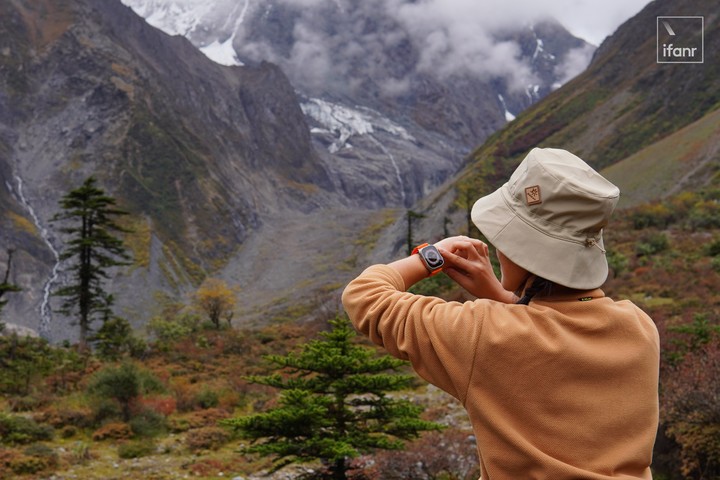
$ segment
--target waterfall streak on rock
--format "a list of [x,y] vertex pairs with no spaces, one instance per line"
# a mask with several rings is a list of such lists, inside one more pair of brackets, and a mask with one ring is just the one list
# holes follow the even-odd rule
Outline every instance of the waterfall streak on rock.
[[59,275],[60,257],[59,253],[50,240],[49,234],[47,228],[43,227],[35,211],[25,196],[23,189],[24,186],[22,178],[17,174],[14,175],[17,185],[18,198],[29,214],[38,230],[42,238],[55,258],[55,262],[50,275],[43,288],[43,295],[40,307],[40,317],[39,334],[44,338],[49,338],[50,326],[52,318],[52,313],[49,305],[49,301],[53,284],[57,281]]

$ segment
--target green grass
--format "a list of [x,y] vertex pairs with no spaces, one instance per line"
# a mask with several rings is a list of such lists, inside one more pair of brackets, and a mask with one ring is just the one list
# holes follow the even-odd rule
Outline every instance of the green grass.
[[602,171],[603,175],[618,186],[622,193],[619,207],[628,207],[663,198],[677,186],[679,180],[695,166],[702,161],[707,150],[720,141],[720,109],[716,109],[699,120],[660,140]]

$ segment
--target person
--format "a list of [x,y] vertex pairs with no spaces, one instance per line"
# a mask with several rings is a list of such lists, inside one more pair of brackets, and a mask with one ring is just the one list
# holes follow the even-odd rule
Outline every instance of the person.
[[[652,319],[628,300],[614,301],[600,289],[609,273],[602,233],[619,198],[619,190],[578,157],[564,150],[535,148],[527,155],[505,185],[474,203],[471,215],[475,225],[497,250],[502,279],[495,277],[486,242],[463,236],[447,238],[387,265],[372,265],[346,286],[341,300],[355,328],[398,358],[409,360],[420,376],[457,398],[466,409],[476,437],[482,480],[529,479],[648,479],[658,421],[659,336]],[[440,263],[443,272],[478,299],[461,303],[405,292],[410,286],[436,272]]]

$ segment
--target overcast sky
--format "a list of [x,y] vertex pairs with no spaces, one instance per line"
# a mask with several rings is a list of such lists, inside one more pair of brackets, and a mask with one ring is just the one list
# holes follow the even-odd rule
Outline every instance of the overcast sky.
[[[142,11],[147,8],[166,31],[183,34],[198,25],[198,20],[207,15],[220,15],[220,22],[234,25],[233,44],[241,57],[257,60],[268,60],[287,68],[294,82],[305,87],[322,89],[335,78],[345,86],[352,66],[364,65],[367,74],[378,81],[384,94],[397,95],[406,92],[413,72],[387,77],[393,66],[384,65],[390,60],[377,54],[390,49],[408,37],[420,54],[416,70],[442,78],[458,73],[470,73],[480,78],[503,78],[511,90],[524,91],[537,83],[527,58],[522,58],[519,46],[516,42],[500,40],[493,34],[506,28],[517,29],[547,18],[555,18],[573,34],[597,46],[624,22],[638,13],[651,0],[274,0],[298,7],[299,16],[294,23],[291,48],[284,48],[272,39],[249,36],[252,22],[242,22],[253,17],[245,11],[267,14],[273,3],[268,0],[122,0]],[[592,49],[578,47],[559,59],[557,68],[561,84],[582,71],[590,61]],[[397,29],[366,30],[364,19],[379,17],[394,21]],[[344,14],[328,17],[328,11],[338,11]],[[327,22],[338,22],[328,28]],[[157,8],[164,5],[172,8]]]
[[[651,0],[423,0],[419,2],[410,2],[406,0],[384,0],[395,8],[403,8],[409,4],[418,9],[441,11],[443,16],[455,13],[465,20],[470,16],[475,18],[486,17],[502,23],[515,22],[519,19],[523,21],[543,16],[555,17],[572,33],[597,46],[622,23],[639,12]],[[313,6],[327,2],[329,0],[284,0],[289,3],[302,4],[308,6]],[[337,5],[342,5],[345,0],[333,0]]]
[[[243,39],[240,43],[241,53],[250,58],[268,59],[282,65],[288,65],[296,80],[305,86],[323,88],[332,77],[347,82],[348,64],[357,64],[357,58],[371,58],[374,52],[391,47],[403,38],[392,30],[365,32],[363,19],[380,14],[393,19],[408,35],[421,54],[416,69],[442,78],[458,73],[470,73],[480,78],[504,78],[512,91],[522,91],[537,83],[528,60],[521,57],[519,46],[516,42],[500,40],[493,34],[506,28],[515,29],[548,18],[556,19],[575,35],[597,46],[621,24],[639,12],[650,0],[361,0],[278,0],[300,8],[301,17],[295,24],[293,35],[294,43],[290,53],[279,52],[265,41],[255,42]],[[572,51],[559,60],[558,71],[563,83],[584,69],[591,58],[592,50],[581,48]],[[368,72],[373,78],[377,78],[385,94],[401,94],[410,83],[407,77],[379,79],[373,72]],[[324,25],[327,9],[333,5],[346,15],[332,18],[336,22],[343,22],[330,29]],[[380,60],[367,62],[369,70],[381,64]],[[262,9],[263,2],[253,4]]]
[[650,0],[518,0],[511,3],[518,4],[526,4],[529,9],[544,12],[560,21],[571,33],[597,46],[601,43],[604,38],[612,34],[619,25],[639,12],[645,5],[649,4]]

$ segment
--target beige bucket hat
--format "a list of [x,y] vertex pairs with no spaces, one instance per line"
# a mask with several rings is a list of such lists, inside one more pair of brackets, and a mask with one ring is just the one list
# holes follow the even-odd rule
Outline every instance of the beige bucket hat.
[[512,261],[532,273],[564,286],[577,289],[592,289],[601,286],[607,278],[608,268],[601,230],[606,226],[619,198],[619,189],[578,157],[562,149],[535,148],[527,155],[506,184],[491,194],[481,198],[474,204],[471,215],[474,223],[493,245]]

